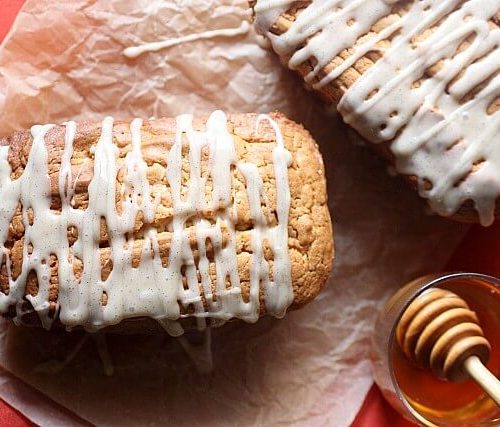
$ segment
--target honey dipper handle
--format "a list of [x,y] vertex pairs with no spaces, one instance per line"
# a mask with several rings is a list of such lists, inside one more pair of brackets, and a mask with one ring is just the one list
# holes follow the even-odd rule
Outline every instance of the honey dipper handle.
[[465,361],[463,365],[465,369],[470,375],[483,389],[495,402],[500,407],[500,382],[483,364],[477,356],[469,356]]

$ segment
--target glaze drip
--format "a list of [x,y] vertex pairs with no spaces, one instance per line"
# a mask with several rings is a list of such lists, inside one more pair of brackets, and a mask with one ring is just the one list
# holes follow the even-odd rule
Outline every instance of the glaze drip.
[[[91,332],[133,317],[150,317],[155,319],[172,335],[181,335],[183,331],[177,320],[182,317],[195,316],[200,329],[204,329],[206,317],[221,323],[234,317],[250,322],[258,320],[261,310],[259,296],[263,293],[267,314],[282,317],[293,300],[288,243],[288,216],[290,204],[288,169],[292,159],[284,144],[279,126],[270,116],[262,115],[256,120],[256,133],[265,121],[273,128],[276,140],[272,153],[277,195],[276,206],[277,223],[271,227],[262,213],[261,200],[267,196],[256,164],[239,161],[233,137],[228,131],[226,115],[221,111],[215,111],[209,116],[205,131],[194,130],[192,115],[177,116],[175,140],[169,151],[164,172],[172,201],[173,219],[168,231],[171,235],[167,266],[161,262],[159,232],[152,224],[161,200],[148,181],[147,165],[142,153],[142,119],[135,119],[130,123],[131,147],[121,164],[113,134],[114,120],[109,116],[102,121],[100,138],[93,148],[93,176],[88,187],[88,207],[78,210],[71,205],[77,178],[72,176],[71,161],[77,127],[74,122],[66,122],[64,144],[58,180],[61,212],[51,211],[51,188],[45,137],[54,125],[34,126],[32,147],[23,175],[12,181],[7,147],[0,147],[0,262],[6,259],[10,289],[7,295],[0,292],[0,313],[15,305],[17,321],[26,313],[23,303],[29,271],[36,272],[39,288],[37,295],[27,297],[46,328],[50,327],[55,317],[50,315],[49,292],[51,272],[47,260],[54,256],[58,263],[58,290],[57,311],[61,322],[69,329],[80,326]],[[240,284],[236,243],[236,212],[232,182],[233,168],[243,175],[254,227],[251,232],[250,294],[244,298]],[[5,246],[11,222],[19,203],[22,207],[23,224],[25,228],[22,273],[14,280],[10,270],[9,251]],[[133,267],[134,227],[139,214],[144,218],[144,233],[139,266]],[[100,247],[102,221],[105,221],[112,269],[104,278]],[[187,146],[190,172],[186,195],[182,189],[182,160]],[[263,240],[269,241],[275,261],[273,272],[263,253]],[[211,275],[206,240],[211,242],[216,275]],[[70,226],[78,230],[78,238],[70,248],[67,233]],[[202,150],[208,150],[208,173],[202,174]],[[76,262],[82,262],[81,275],[76,278],[73,267]],[[211,197],[205,197],[207,179],[211,179]],[[193,228],[196,242],[197,262],[191,244]],[[122,185],[117,189],[118,173],[125,170]],[[209,211],[216,213],[213,221],[204,218],[203,213]],[[30,209],[33,213],[32,221],[27,217]],[[117,190],[120,195],[117,207]]]
[[[489,21],[500,12],[500,0],[431,0],[413,1],[398,19],[392,20],[378,32],[371,30],[381,19],[391,14],[402,3],[394,0],[315,0],[307,2],[287,31],[280,35],[273,34],[270,29],[279,17],[297,2],[282,0],[258,0],[254,8],[257,29],[271,40],[274,50],[288,59],[288,67],[295,69],[314,57],[314,66],[304,79],[315,89],[321,90],[372,51],[382,56],[346,90],[337,107],[345,121],[367,139],[376,143],[392,141],[390,147],[395,157],[396,168],[399,173],[418,177],[419,193],[428,199],[430,206],[441,215],[453,215],[466,201],[472,201],[483,226],[494,221],[495,203],[500,193],[500,111],[487,112],[491,105],[500,99],[500,29]],[[332,61],[348,48],[350,55],[332,67]],[[435,73],[429,73],[430,68],[436,68]]]
[[123,50],[123,55],[128,58],[135,58],[144,53],[150,52],[154,52],[172,47],[173,46],[198,40],[209,39],[219,37],[233,37],[245,34],[250,30],[250,24],[246,21],[242,21],[239,27],[233,28],[225,28],[214,30],[210,30],[198,33],[189,34],[189,35],[156,42],[146,43],[142,45],[129,47]]

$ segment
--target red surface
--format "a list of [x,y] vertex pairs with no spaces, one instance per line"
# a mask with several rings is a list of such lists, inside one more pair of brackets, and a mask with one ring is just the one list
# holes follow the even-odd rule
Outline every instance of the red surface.
[[[495,263],[495,258],[500,249],[500,224],[485,229],[478,226],[473,227],[448,265],[449,270],[475,271],[500,276],[500,263]],[[403,419],[384,399],[378,389],[374,386],[370,391],[352,427],[410,427],[415,425]],[[0,42],[4,38],[24,0],[0,0]],[[0,400],[0,427],[21,427],[34,426],[25,417]]]
[[490,227],[485,228],[478,225],[472,227],[462,243],[451,259],[448,265],[448,271],[459,271],[476,272],[486,274],[500,278],[500,221],[498,221]]
[[0,400],[0,425],[7,427],[22,427],[35,426],[18,412],[11,408],[6,404]]
[[361,409],[351,427],[416,427],[416,425],[407,421],[386,402],[378,388],[374,385],[369,392]]
[[9,29],[17,13],[21,6],[24,2],[24,0],[0,0],[0,42],[3,40]]

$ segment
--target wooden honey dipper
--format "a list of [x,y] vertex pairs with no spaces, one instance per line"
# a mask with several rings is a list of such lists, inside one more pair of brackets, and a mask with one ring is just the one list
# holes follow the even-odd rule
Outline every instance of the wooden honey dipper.
[[437,376],[455,382],[459,382],[472,377],[495,402],[500,407],[500,381],[485,367],[490,355],[491,347],[483,332],[476,315],[462,298],[450,291],[438,288],[431,288],[418,297],[411,303],[403,314],[396,329],[396,338],[400,347],[407,357],[419,366],[431,370]]

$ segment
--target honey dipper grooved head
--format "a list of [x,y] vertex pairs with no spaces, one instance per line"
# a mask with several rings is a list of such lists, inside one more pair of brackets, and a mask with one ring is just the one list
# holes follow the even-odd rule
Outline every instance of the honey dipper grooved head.
[[415,299],[408,307],[403,314],[396,329],[396,339],[404,354],[421,367],[431,369],[437,376],[457,382],[468,378],[468,374],[462,369],[463,361],[474,354],[485,364],[488,360],[491,348],[483,333],[476,315],[462,298],[450,291],[437,288],[431,288]]

